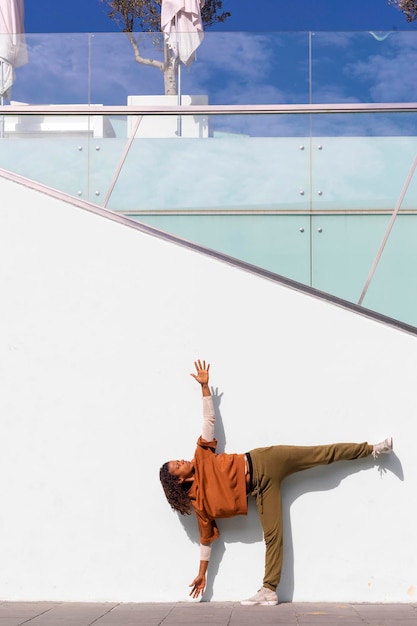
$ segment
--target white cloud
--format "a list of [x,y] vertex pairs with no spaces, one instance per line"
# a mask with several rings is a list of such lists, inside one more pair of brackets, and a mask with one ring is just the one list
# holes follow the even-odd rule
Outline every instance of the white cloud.
[[417,49],[412,47],[398,50],[395,55],[390,56],[374,55],[365,60],[349,65],[346,69],[347,73],[366,84],[373,101],[378,102],[412,102],[417,100],[417,78],[414,70],[417,66]]

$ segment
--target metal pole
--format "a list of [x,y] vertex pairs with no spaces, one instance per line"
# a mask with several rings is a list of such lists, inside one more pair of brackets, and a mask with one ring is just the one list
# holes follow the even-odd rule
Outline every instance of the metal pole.
[[[5,121],[4,114],[2,114],[0,120],[0,138],[4,138],[4,131]],[[0,84],[2,91],[3,89],[4,81],[4,65],[2,60],[0,60],[1,72],[1,79]],[[3,107],[4,105],[4,97],[3,90],[0,98],[0,106]]]
[[[181,107],[181,64],[179,52],[179,44],[178,21],[178,13],[176,13],[174,18],[175,22],[175,27],[176,47],[175,51],[176,57],[177,86],[177,105]],[[177,117],[177,132],[176,130],[177,137],[180,137],[182,133],[182,119],[180,114]]]
[[103,207],[106,208],[110,198],[119,176],[124,163],[127,157],[134,139],[135,139],[139,126],[144,116],[138,116],[134,127],[130,137],[126,145],[118,165],[107,192],[103,203]]
[[[180,60],[178,60],[177,71],[177,86],[178,102],[178,106],[181,106],[181,64]],[[177,136],[180,137],[182,136],[182,118],[180,114],[177,118]]]
[[392,215],[385,234],[373,263],[359,300],[357,304],[361,305],[365,296],[379,261],[389,236],[405,196],[417,165],[417,155],[414,160],[398,200],[394,211]]

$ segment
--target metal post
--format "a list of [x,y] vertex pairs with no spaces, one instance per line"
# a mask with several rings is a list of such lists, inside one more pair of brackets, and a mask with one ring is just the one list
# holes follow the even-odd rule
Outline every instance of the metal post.
[[405,196],[417,165],[417,155],[413,162],[406,180],[387,228],[383,239],[373,263],[362,292],[358,302],[359,305],[362,305],[365,296],[385,246]]
[[[180,60],[178,60],[177,71],[177,88],[178,106],[181,106],[182,102],[181,93],[181,64]],[[182,136],[182,117],[180,114],[177,118],[177,136],[180,137]]]
[[[5,120],[3,112],[2,113],[0,120],[0,138],[4,138],[4,132]],[[0,84],[2,90],[3,90],[4,80],[4,65],[2,60],[0,60],[1,71]],[[0,106],[3,107],[4,105],[4,96],[3,91],[0,98]]]

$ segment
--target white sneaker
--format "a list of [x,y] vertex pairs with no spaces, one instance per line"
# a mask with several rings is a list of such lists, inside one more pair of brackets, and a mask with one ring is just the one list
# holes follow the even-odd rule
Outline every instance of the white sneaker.
[[249,606],[258,605],[278,605],[278,598],[277,593],[267,588],[261,587],[255,595],[245,600],[241,601],[241,605]]
[[393,441],[392,437],[387,437],[384,441],[377,444],[374,444],[372,453],[375,460],[376,460],[380,453],[381,454],[388,454],[392,452],[393,448]]

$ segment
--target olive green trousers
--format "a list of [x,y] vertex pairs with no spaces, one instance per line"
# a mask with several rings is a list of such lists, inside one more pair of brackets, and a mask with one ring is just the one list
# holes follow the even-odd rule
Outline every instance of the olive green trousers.
[[273,446],[255,449],[250,451],[253,467],[253,479],[251,493],[256,499],[258,512],[262,526],[266,548],[265,559],[265,571],[263,586],[274,591],[280,581],[283,559],[283,531],[281,485],[284,478],[296,472],[339,461],[353,460],[366,457],[372,454],[373,446],[366,442],[362,443],[341,443],[319,446]]

